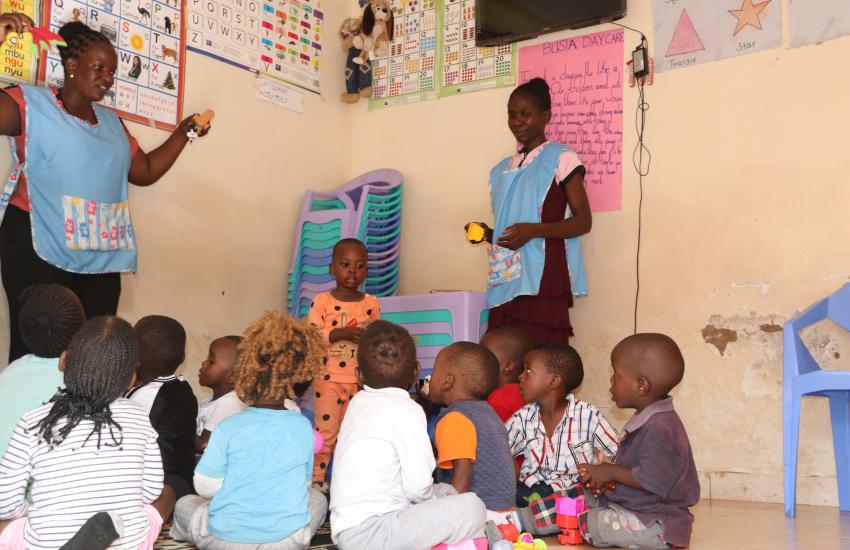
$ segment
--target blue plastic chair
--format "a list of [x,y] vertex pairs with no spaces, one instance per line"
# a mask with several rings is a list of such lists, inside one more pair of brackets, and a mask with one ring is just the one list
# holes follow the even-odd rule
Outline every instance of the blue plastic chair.
[[802,341],[800,334],[803,329],[825,319],[829,319],[850,332],[850,284],[847,284],[829,297],[815,304],[786,323],[784,328],[784,492],[786,517],[795,517],[796,483],[801,397],[806,396],[825,397],[829,398],[838,485],[839,505],[841,511],[850,511],[850,371],[825,371],[820,367]]

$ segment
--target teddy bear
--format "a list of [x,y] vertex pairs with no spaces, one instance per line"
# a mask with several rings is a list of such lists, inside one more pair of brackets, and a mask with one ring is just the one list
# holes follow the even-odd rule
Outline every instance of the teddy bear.
[[370,98],[372,91],[372,72],[370,63],[358,64],[353,60],[361,55],[362,50],[354,46],[355,40],[362,33],[362,18],[348,18],[343,21],[339,31],[339,36],[344,50],[348,52],[345,72],[346,92],[341,95],[341,100],[345,103],[353,104],[357,102],[360,97]]
[[383,57],[389,53],[389,44],[393,40],[394,24],[394,19],[389,0],[373,0],[365,7],[362,19],[362,33],[355,37],[353,43],[354,47],[362,50],[361,55],[354,58],[354,63],[365,64],[372,57]]

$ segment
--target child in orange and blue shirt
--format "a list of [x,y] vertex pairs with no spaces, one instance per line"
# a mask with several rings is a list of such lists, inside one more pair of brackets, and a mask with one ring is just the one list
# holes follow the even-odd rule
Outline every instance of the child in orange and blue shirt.
[[325,369],[313,383],[314,399],[314,426],[324,439],[323,449],[314,458],[313,480],[320,488],[324,488],[326,473],[348,403],[358,390],[356,375],[358,340],[367,325],[380,317],[379,303],[375,297],[362,292],[360,288],[367,276],[368,250],[361,241],[354,239],[344,239],[335,244],[330,272],[336,278],[336,288],[332,291],[317,295],[311,305],[308,316],[309,321],[321,330],[328,345],[328,355]]

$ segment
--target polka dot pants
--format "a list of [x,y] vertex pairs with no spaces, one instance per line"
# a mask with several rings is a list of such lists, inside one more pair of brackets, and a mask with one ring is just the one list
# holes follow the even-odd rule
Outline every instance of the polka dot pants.
[[351,383],[340,383],[323,380],[317,380],[313,382],[314,400],[314,426],[324,439],[324,444],[321,452],[314,457],[313,481],[324,481],[345,412],[351,399],[358,390],[357,384]]

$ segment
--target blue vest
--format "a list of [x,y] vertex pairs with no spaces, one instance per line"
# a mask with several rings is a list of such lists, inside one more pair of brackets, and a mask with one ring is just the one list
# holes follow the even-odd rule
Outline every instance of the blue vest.
[[[26,106],[25,163],[14,168],[0,197],[0,217],[4,212],[21,173],[25,174],[32,211],[31,216],[34,250],[43,260],[66,271],[78,273],[100,273],[136,271],[136,247],[128,203],[128,174],[131,160],[126,133],[117,116],[111,110],[94,105],[98,124],[92,125],[67,113],[60,105],[51,89],[22,85]],[[14,139],[9,137],[10,145],[15,159]]]
[[[549,141],[530,164],[509,170],[511,158],[506,158],[493,168],[490,175],[490,193],[495,222],[493,240],[495,243],[507,228],[516,223],[540,223],[543,204],[552,184],[561,154],[571,149],[564,145]],[[545,238],[534,238],[515,252],[494,244],[488,250],[490,264],[488,280],[487,300],[490,308],[496,307],[523,295],[538,295],[545,261]],[[587,285],[582,252],[579,237],[566,239],[568,270],[570,274],[573,294],[579,296],[587,294]]]
[[[463,415],[473,424],[476,434],[476,458],[473,468],[473,479],[470,491],[478,496],[490,511],[503,511],[515,508],[516,486],[516,476],[506,428],[492,407],[484,401],[469,401],[458,401],[451,406],[444,409],[439,416],[438,422],[453,411]],[[440,469],[442,482],[451,483],[454,471]]]

